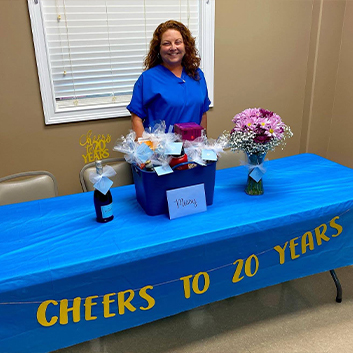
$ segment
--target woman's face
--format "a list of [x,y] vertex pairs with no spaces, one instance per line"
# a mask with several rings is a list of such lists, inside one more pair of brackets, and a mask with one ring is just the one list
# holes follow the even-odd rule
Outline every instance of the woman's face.
[[181,33],[178,31],[173,29],[169,29],[162,34],[160,46],[160,53],[163,63],[170,67],[175,67],[180,66],[183,58],[185,54],[185,47]]

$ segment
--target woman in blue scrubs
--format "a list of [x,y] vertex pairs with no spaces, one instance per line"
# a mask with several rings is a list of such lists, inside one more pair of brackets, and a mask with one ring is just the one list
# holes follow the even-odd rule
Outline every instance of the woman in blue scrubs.
[[206,83],[203,72],[199,68],[200,62],[194,40],[189,29],[179,22],[171,20],[159,25],[154,32],[150,45],[150,49],[144,63],[146,69],[140,76],[134,86],[133,95],[130,103],[127,107],[132,117],[132,127],[138,137],[141,137],[145,127],[152,127],[163,119],[166,123],[166,131],[176,123],[194,122],[207,129],[207,112],[210,104]]

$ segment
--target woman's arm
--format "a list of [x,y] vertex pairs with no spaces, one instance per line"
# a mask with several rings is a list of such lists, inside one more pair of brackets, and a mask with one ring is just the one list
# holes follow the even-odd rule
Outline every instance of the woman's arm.
[[207,113],[205,112],[202,116],[201,122],[200,124],[206,131],[207,134]]
[[136,134],[136,138],[138,138],[142,136],[144,129],[143,123],[141,118],[135,114],[133,113],[131,113],[132,128],[135,132]]

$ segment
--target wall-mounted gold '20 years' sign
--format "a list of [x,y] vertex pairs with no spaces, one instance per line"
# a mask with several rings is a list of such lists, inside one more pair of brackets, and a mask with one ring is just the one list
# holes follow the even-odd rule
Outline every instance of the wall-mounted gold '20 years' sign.
[[94,135],[92,137],[92,131],[90,130],[85,134],[81,135],[79,142],[81,146],[86,149],[86,154],[81,155],[84,159],[85,163],[94,162],[92,161],[103,159],[109,157],[109,152],[107,146],[108,143],[111,142],[111,135],[107,134],[106,137],[104,134]]

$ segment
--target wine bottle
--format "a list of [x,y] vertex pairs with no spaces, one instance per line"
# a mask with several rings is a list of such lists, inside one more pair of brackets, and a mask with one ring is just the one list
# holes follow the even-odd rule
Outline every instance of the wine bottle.
[[[110,221],[114,219],[112,204],[112,196],[110,190],[108,190],[106,194],[104,194],[98,190],[96,189],[95,188],[94,195],[94,202],[96,213],[97,219],[96,217],[97,222],[101,223],[105,223]],[[96,171],[98,175],[102,175],[103,171],[102,161],[96,161],[95,163],[96,167]]]

